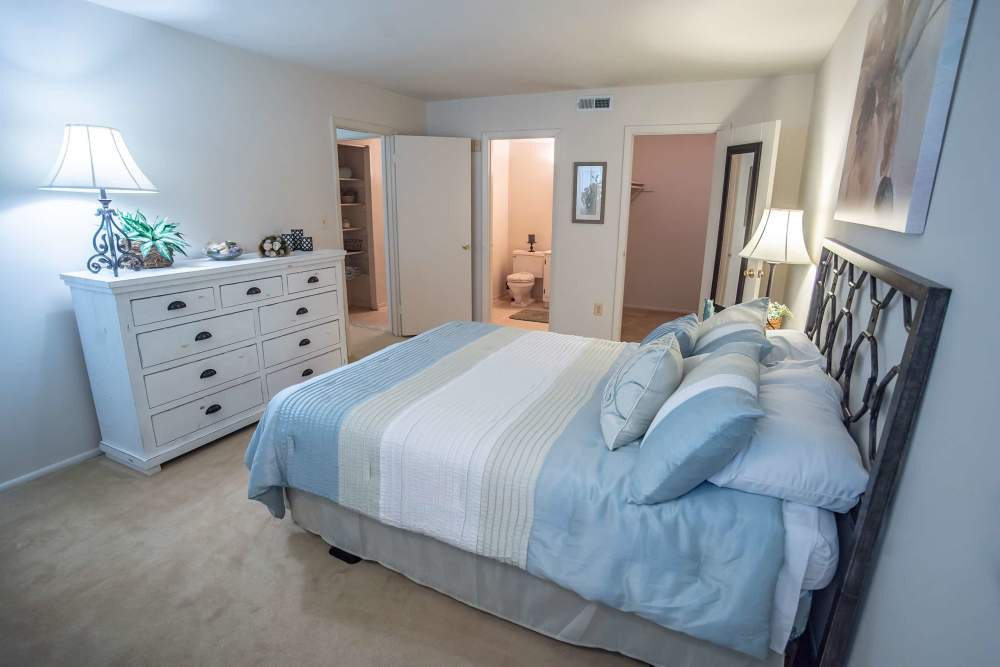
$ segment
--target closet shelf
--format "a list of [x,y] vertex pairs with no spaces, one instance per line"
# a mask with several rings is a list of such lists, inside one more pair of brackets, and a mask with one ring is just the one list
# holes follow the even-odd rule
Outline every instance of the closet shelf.
[[348,256],[361,255],[366,254],[366,251],[362,250],[358,251],[347,251],[346,254]]
[[343,231],[348,231],[352,232],[357,231],[366,231],[362,228],[358,227],[345,227],[344,226]]
[[340,206],[345,207],[364,206],[367,204],[364,202],[360,202],[346,203],[342,202],[341,201]]
[[342,181],[363,182],[364,180],[363,178],[349,177],[340,177],[339,180]]

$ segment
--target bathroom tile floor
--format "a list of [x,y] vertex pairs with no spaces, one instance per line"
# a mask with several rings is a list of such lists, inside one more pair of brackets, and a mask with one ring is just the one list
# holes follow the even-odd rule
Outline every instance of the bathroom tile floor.
[[[511,319],[510,316],[523,309],[523,307],[515,306],[507,299],[498,299],[493,302],[491,310],[491,321],[495,324],[530,330],[543,331],[549,331],[549,325],[545,323],[537,323]],[[531,307],[541,307],[543,303],[535,302]]]

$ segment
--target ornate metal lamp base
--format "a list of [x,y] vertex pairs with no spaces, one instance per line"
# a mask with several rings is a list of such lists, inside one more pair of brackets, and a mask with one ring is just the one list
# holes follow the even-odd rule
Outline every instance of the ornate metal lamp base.
[[102,205],[95,214],[102,217],[102,222],[96,231],[93,238],[93,247],[96,252],[87,261],[87,268],[93,273],[98,273],[105,268],[111,268],[113,275],[117,277],[119,268],[129,268],[139,271],[142,267],[142,259],[132,251],[131,242],[124,230],[119,226],[115,219],[117,211],[108,207],[111,201],[107,196],[105,189],[101,189],[99,200]]

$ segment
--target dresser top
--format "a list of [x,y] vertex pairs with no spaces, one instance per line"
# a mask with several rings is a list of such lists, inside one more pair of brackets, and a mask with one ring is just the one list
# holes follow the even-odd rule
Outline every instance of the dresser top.
[[88,289],[113,292],[158,286],[185,280],[197,280],[235,274],[272,270],[280,271],[291,268],[306,267],[344,257],[346,251],[338,249],[308,251],[296,251],[285,257],[266,258],[255,255],[249,255],[233,260],[215,260],[208,258],[178,260],[169,268],[133,270],[120,270],[116,278],[109,269],[95,275],[87,270],[61,273],[60,278],[71,287],[83,287]]

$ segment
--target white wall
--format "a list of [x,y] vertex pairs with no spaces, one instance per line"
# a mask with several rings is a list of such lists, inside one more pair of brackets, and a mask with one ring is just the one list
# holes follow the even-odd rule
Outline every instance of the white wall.
[[[613,112],[580,113],[574,110],[577,96],[589,91],[578,91],[434,102],[427,106],[427,134],[481,138],[483,132],[546,129],[558,130],[555,151],[556,222],[553,231],[553,251],[560,258],[553,263],[552,328],[558,331],[605,338],[612,337],[612,307],[618,235],[624,132],[625,125],[715,123],[745,124],[777,119],[782,121],[782,139],[779,150],[779,175],[775,185],[774,206],[797,204],[798,198],[798,174],[808,124],[813,82],[812,74],[764,79],[622,88],[588,92],[612,93],[615,97]],[[573,161],[605,161],[609,162],[605,225],[572,224],[570,215]],[[479,310],[481,252],[473,255],[474,313]],[[474,201],[474,249],[482,248],[479,227],[481,200]],[[603,316],[593,316],[594,303],[603,303]],[[791,138],[786,144],[786,127]]]
[[[1000,59],[1000,2],[977,2],[953,103],[924,235],[910,236],[832,220],[840,172],[868,22],[880,2],[861,0],[817,76],[812,125],[802,186],[808,240],[816,258],[823,237],[835,238],[950,287],[954,291],[917,426],[892,509],[850,662],[854,666],[890,665],[927,666],[996,664],[1000,643],[997,625],[1000,614],[1000,523],[996,516],[1000,501],[997,399],[1000,395],[1000,366],[995,333],[1000,327],[1000,311],[993,302],[1000,231],[997,216],[997,184],[1000,177],[1000,134],[995,130],[1000,111],[997,69]],[[787,299],[804,320],[812,273],[798,267],[790,273]]]
[[306,68],[268,59],[83,2],[52,0],[25,2],[0,1],[0,222],[5,248],[0,277],[8,295],[0,336],[0,349],[7,351],[0,379],[0,483],[94,449],[99,435],[68,291],[58,278],[59,271],[83,269],[95,223],[93,196],[37,191],[59,152],[64,123],[73,122],[118,126],[138,163],[160,190],[159,194],[116,198],[112,205],[175,218],[196,252],[210,238],[236,239],[253,248],[264,234],[299,226],[314,236],[318,247],[336,247],[341,237],[335,228],[330,115],[384,124],[412,134],[423,132],[424,103]]

